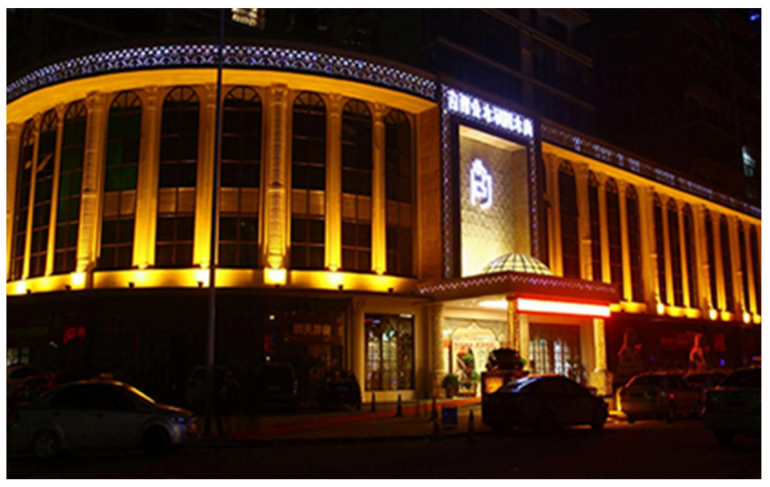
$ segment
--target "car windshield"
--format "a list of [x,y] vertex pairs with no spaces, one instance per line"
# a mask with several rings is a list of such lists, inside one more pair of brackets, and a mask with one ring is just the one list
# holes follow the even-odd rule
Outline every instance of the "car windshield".
[[761,387],[761,369],[748,369],[750,370],[737,371],[726,378],[720,385],[724,387],[734,387],[757,388]]
[[626,387],[637,386],[655,386],[659,385],[661,380],[661,376],[655,375],[648,375],[644,376],[639,376],[632,379]]

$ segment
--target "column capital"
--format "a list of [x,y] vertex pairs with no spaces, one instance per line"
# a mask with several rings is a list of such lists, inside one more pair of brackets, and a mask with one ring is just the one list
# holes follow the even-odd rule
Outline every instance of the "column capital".
[[23,124],[18,122],[11,122],[6,124],[6,136],[8,140],[14,140],[20,138],[22,130]]
[[329,105],[329,115],[339,117],[341,113],[342,109],[343,96],[338,93],[328,93]]
[[621,179],[615,179],[618,189],[620,195],[624,195],[625,191],[629,185],[630,184],[626,181]]
[[55,106],[55,108],[57,116],[57,124],[62,125],[63,125],[64,115],[65,117],[67,107],[68,105],[64,103],[60,103]]
[[40,111],[31,118],[32,124],[33,133],[35,133],[39,130],[42,120],[43,115]]
[[600,186],[603,186],[606,182],[608,178],[608,177],[605,173],[599,172],[594,171],[593,173],[596,179]]
[[373,123],[383,123],[382,120],[388,110],[387,106],[376,101],[373,105]]
[[97,91],[92,91],[87,94],[85,100],[88,111],[92,111],[101,110],[103,101],[105,100],[105,93]]
[[589,167],[587,163],[583,162],[573,162],[572,165],[574,169],[576,176],[585,177],[587,178],[588,176],[589,171]]
[[268,86],[268,91],[273,100],[280,102],[285,101],[285,97],[288,95],[289,89],[287,85],[282,83],[275,83]]
[[207,108],[214,108],[216,105],[217,87],[217,83],[207,83],[203,85],[203,87],[205,94],[205,102]]

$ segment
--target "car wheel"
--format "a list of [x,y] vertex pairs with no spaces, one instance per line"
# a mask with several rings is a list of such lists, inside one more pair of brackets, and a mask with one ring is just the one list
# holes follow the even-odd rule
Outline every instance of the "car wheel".
[[598,406],[594,409],[592,420],[591,423],[591,428],[596,431],[600,430],[603,428],[607,418],[607,412],[602,407]]
[[171,446],[171,441],[169,436],[165,429],[159,426],[155,426],[149,428],[144,434],[142,438],[142,448],[146,454],[155,456],[163,454],[169,451]]
[[666,416],[666,420],[668,423],[672,423],[675,421],[676,417],[676,408],[674,403],[670,403]]
[[54,431],[48,430],[44,430],[36,435],[33,440],[32,447],[33,452],[39,459],[48,460],[58,457],[61,453],[61,445],[59,437]]
[[731,431],[719,430],[714,432],[718,443],[724,446],[729,446],[732,442],[735,436],[735,433]]
[[541,411],[537,418],[537,426],[536,428],[539,433],[547,435],[555,431],[556,429],[556,424],[554,416],[551,411],[546,409],[546,410]]

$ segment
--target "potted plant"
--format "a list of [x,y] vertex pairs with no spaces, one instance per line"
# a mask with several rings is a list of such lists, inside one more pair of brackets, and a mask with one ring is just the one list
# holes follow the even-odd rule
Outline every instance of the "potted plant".
[[451,399],[453,397],[457,394],[459,387],[459,377],[454,374],[447,374],[442,381],[442,387],[445,391],[446,397]]

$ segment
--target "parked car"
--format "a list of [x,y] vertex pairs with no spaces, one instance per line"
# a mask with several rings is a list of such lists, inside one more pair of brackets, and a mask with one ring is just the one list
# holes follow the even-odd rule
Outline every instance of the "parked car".
[[684,381],[689,385],[699,391],[701,396],[701,404],[705,405],[707,392],[721,383],[727,376],[728,372],[720,370],[715,370],[708,372],[697,372],[689,373],[684,376]]
[[704,415],[705,426],[713,431],[719,443],[725,445],[729,445],[736,435],[740,434],[751,437],[759,437],[761,432],[761,367],[756,367],[737,370],[731,374],[719,385],[708,392]]
[[[231,370],[227,367],[223,365],[216,365],[214,368],[214,386],[218,401],[217,406],[228,410],[236,409],[240,395],[240,384],[234,377]],[[194,368],[187,380],[185,388],[185,399],[186,405],[199,411],[204,411],[206,406],[207,383],[206,380],[206,365],[199,365]]]
[[296,409],[298,405],[298,382],[293,367],[287,363],[269,363],[261,366],[257,369],[254,380],[254,384],[256,399],[259,407],[287,407],[291,409]]
[[679,414],[690,414],[698,417],[702,409],[702,401],[699,390],[688,385],[683,379],[683,374],[676,372],[654,372],[638,374],[632,377],[620,392],[620,406],[629,423],[633,423],[638,419],[652,417],[658,419],[664,419],[672,423]]
[[321,409],[329,409],[335,407],[352,406],[360,410],[361,408],[361,389],[356,377],[352,372],[344,370],[336,370],[326,374],[325,378],[320,390],[318,399]]
[[138,389],[118,381],[92,379],[72,383],[53,389],[30,403],[18,407],[9,418],[8,433],[8,445],[11,450],[30,449],[38,458],[47,459],[58,456],[63,450],[84,449],[142,448],[149,454],[159,454],[167,451],[173,446],[194,440],[198,434],[197,420],[193,413],[187,410],[157,403]]
[[534,429],[543,433],[548,433],[559,427],[569,425],[588,424],[595,430],[603,429],[608,413],[607,405],[602,399],[591,394],[588,389],[565,377],[553,374],[537,374],[511,381],[493,393],[487,395],[482,402],[482,419],[485,424],[496,430],[504,431],[516,426]]

